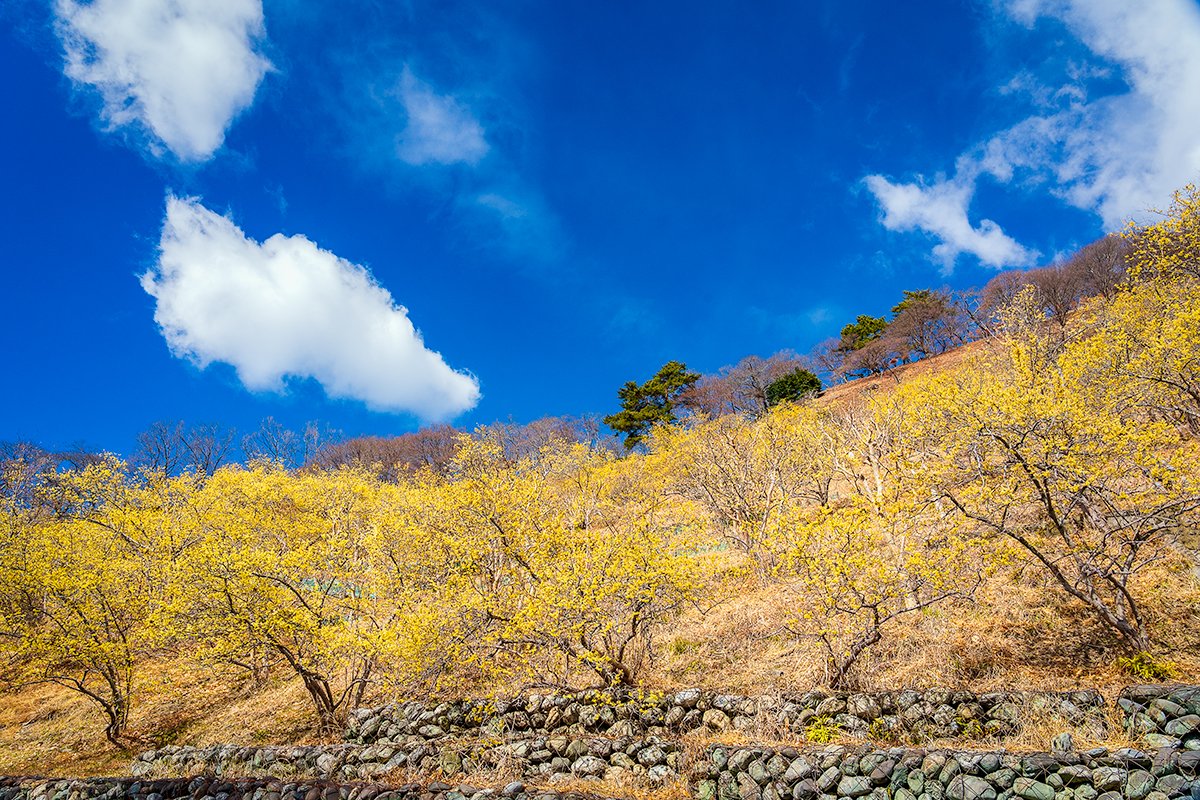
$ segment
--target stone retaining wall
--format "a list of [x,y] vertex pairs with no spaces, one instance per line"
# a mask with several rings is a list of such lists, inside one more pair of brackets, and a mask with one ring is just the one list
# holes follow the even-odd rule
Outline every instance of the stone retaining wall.
[[0,778],[0,800],[599,800],[582,794],[528,790],[522,783],[512,783],[500,790],[441,784],[424,785],[412,783],[395,786],[367,783],[341,784],[322,781],[286,782],[270,779],[229,780],[203,777],[142,780],[135,778],[54,779],[36,778]]
[[933,739],[963,737],[1006,737],[1019,731],[1022,719],[1029,713],[1040,712],[1062,717],[1064,727],[1103,726],[1104,700],[1095,690],[1054,693],[981,693],[936,689],[867,693],[811,692],[791,697],[754,697],[689,690],[663,695],[618,695],[596,692],[573,695],[539,695],[495,701],[465,700],[428,704],[413,702],[355,711],[345,737],[356,743],[409,744],[471,734],[499,736],[536,735],[566,736],[593,733],[615,738],[650,734],[676,736],[699,731],[719,732],[734,728],[752,735],[804,734],[809,728],[835,729],[847,735],[918,742]]
[[1135,686],[1124,689],[1117,701],[1123,712],[1126,726],[1132,734],[1139,735],[1150,747],[1182,747],[1189,750],[1200,750],[1200,686]]
[[803,752],[791,749],[713,747],[694,773],[697,800],[1025,800],[1170,800],[1174,798],[1200,798],[1200,752],[1165,749],[1153,755],[1134,750],[1015,755],[1007,752],[971,752],[831,747]]
[[631,778],[655,785],[678,774],[679,744],[656,737],[635,739],[573,738],[565,737],[540,737],[508,742],[422,742],[412,747],[394,744],[314,746],[283,746],[243,747],[226,745],[200,748],[170,746],[141,754],[130,769],[134,776],[191,774],[293,776],[346,780],[374,779],[402,770],[452,779],[484,770],[498,770],[515,775],[554,781],[557,776],[617,780]]

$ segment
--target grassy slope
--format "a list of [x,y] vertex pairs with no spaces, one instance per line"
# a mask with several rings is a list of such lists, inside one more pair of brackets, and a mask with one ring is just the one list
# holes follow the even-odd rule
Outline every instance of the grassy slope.
[[[872,653],[862,672],[862,688],[946,685],[977,689],[1060,689],[1097,686],[1111,697],[1120,686],[1139,680],[1117,668],[1118,644],[1076,603],[1071,602],[1036,571],[1014,568],[986,583],[974,603],[942,608],[900,623]],[[658,640],[647,681],[659,688],[698,686],[749,694],[801,691],[823,683],[815,650],[785,633],[783,626],[793,603],[777,586],[760,586],[747,577],[722,587],[725,600],[712,609],[691,611]],[[239,676],[197,667],[179,659],[140,664],[141,688],[133,716],[132,731],[140,740],[134,751],[166,744],[314,743],[308,701],[299,683],[281,675],[272,687],[256,692],[236,687]],[[134,753],[119,752],[103,741],[101,715],[76,695],[56,686],[41,686],[0,696],[0,774],[90,775],[124,773]],[[1140,578],[1153,637],[1184,680],[1200,677],[1200,580],[1185,559],[1159,564]],[[913,376],[959,363],[977,344],[879,376],[834,387],[821,400],[835,404],[864,392],[881,391]],[[1034,726],[1026,746],[1035,747],[1046,737]],[[483,687],[460,687],[460,694],[476,693]]]

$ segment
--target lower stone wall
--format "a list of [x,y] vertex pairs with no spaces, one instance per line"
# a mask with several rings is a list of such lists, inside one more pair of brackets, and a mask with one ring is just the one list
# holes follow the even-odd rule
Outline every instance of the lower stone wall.
[[1154,755],[1134,750],[1023,754],[910,749],[849,748],[837,746],[808,750],[713,746],[693,773],[698,800],[831,800],[865,798],[872,800],[1123,800],[1171,800],[1175,798],[1200,798],[1200,753],[1165,749]]
[[551,781],[557,777],[600,778],[611,780],[633,779],[653,786],[678,775],[679,744],[656,737],[633,739],[538,737],[510,742],[425,742],[409,747],[380,744],[371,745],[273,746],[254,747],[220,746],[198,748],[170,746],[141,754],[130,769],[134,776],[190,774],[296,776],[344,780],[373,779],[402,771],[453,778],[483,771],[494,771]]
[[270,779],[228,779],[202,777],[147,780],[132,778],[57,779],[0,777],[0,800],[601,800],[587,795],[530,790],[520,783],[512,783],[500,790],[482,789],[464,785],[432,784],[424,785],[412,783],[395,786],[366,783],[341,784],[323,781],[286,782]]

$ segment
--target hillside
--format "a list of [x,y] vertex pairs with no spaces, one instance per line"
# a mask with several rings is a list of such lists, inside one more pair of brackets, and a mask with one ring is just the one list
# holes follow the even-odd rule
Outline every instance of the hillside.
[[[1200,196],[1179,196],[1170,216],[1136,236],[1130,281],[1112,299],[1093,299],[1064,322],[1050,321],[1032,291],[1019,291],[1002,310],[994,337],[833,388],[816,400],[782,405],[758,418],[732,414],[654,431],[647,450],[618,459],[609,449],[561,439],[516,456],[494,432],[462,438],[448,470],[387,473],[364,465],[294,471],[265,461],[182,475],[133,470],[114,459],[50,473],[6,470],[0,593],[8,688],[0,698],[0,773],[96,774],[126,771],[133,753],[169,745],[276,745],[337,741],[357,710],[397,700],[553,696],[593,687],[650,699],[695,686],[715,696],[793,698],[821,688],[842,698],[933,686],[975,693],[1098,690],[1111,699],[1128,684],[1187,679],[1200,673],[1200,583],[1194,542],[1200,485],[1193,365],[1200,354]],[[1042,751],[1063,722],[1031,713],[1015,729],[980,731],[973,745]],[[769,730],[713,724],[686,742],[696,751],[714,742],[763,741]],[[1110,722],[1076,731],[1077,744],[1127,745],[1138,731]],[[887,742],[887,727],[848,731],[829,724],[828,738]]]

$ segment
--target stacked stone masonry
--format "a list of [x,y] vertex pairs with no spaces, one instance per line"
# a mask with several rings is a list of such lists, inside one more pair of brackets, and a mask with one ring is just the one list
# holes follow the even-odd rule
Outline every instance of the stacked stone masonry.
[[[167,747],[141,754],[131,767],[132,779],[69,780],[0,778],[0,800],[327,800],[570,800],[583,796],[528,790],[520,780],[492,790],[450,785],[478,773],[507,774],[544,786],[570,779],[607,780],[630,786],[657,786],[684,776],[697,800],[1153,800],[1200,799],[1200,686],[1136,686],[1125,689],[1112,707],[1096,692],[975,694],[941,689],[856,694],[812,693],[786,698],[756,698],[691,690],[656,696],[597,693],[521,697],[513,700],[398,704],[354,712],[343,745]],[[1063,723],[1048,754],[914,749],[917,740],[986,738],[1001,745],[1031,715]],[[680,738],[691,733],[743,740],[815,741],[828,736],[909,744],[887,750],[877,745],[783,748],[713,744],[685,764]],[[1127,731],[1140,739],[1142,749],[1074,751],[1071,730],[1103,734],[1112,709]],[[386,785],[405,776],[435,776],[450,783]]]
[[242,779],[230,780],[209,776],[152,780],[129,778],[55,779],[35,778],[0,778],[0,800],[599,800],[583,794],[533,791],[517,781],[499,790],[434,783],[426,785],[411,783],[392,786],[368,783],[334,783],[323,781],[283,781],[272,779]]
[[694,773],[697,800],[1171,800],[1175,798],[1200,798],[1200,752],[1165,749],[1153,754],[1134,750],[1025,754],[837,747],[802,752],[794,749],[712,747]]
[[1126,725],[1130,732],[1140,737],[1150,748],[1181,747],[1191,750],[1200,750],[1200,687],[1192,686],[1170,687],[1152,686],[1135,686],[1124,689],[1117,701],[1123,713]]
[[647,735],[682,735],[704,731],[716,733],[730,729],[773,737],[802,733],[814,725],[837,729],[846,735],[918,742],[946,738],[1002,738],[1018,732],[1023,718],[1038,711],[1061,719],[1065,727],[1103,726],[1104,700],[1095,690],[1056,693],[998,692],[979,694],[945,689],[911,690],[870,693],[811,692],[791,697],[751,697],[690,689],[660,696],[618,695],[596,692],[562,696],[532,695],[511,700],[442,702],[434,705],[412,702],[356,711],[345,738],[356,743],[407,743],[442,739],[448,735],[602,735],[613,738]]
[[450,779],[484,770],[499,770],[545,781],[556,777],[603,778],[610,780],[641,779],[652,786],[678,774],[679,744],[658,737],[615,739],[559,736],[533,738],[504,742],[420,741],[416,743],[357,745],[262,747],[215,746],[202,748],[169,746],[142,754],[130,769],[135,776],[192,774],[294,776],[344,780],[372,779],[403,770],[413,773],[439,774]]

